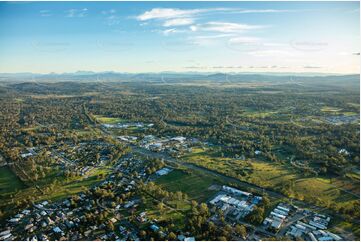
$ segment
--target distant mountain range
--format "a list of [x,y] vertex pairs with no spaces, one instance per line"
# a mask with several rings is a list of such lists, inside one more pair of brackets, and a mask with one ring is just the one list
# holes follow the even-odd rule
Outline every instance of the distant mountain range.
[[332,82],[344,82],[359,82],[360,76],[355,74],[343,75],[319,73],[220,73],[178,72],[145,73],[133,74],[135,73],[104,72],[78,71],[73,73],[51,73],[47,74],[25,73],[0,73],[0,81],[7,82],[64,82],[68,81],[91,82],[101,82],[105,81],[118,82],[157,82],[162,83],[203,81],[207,81],[223,83],[226,82],[232,83],[243,82],[271,82],[275,81],[280,82],[292,82],[314,80]]

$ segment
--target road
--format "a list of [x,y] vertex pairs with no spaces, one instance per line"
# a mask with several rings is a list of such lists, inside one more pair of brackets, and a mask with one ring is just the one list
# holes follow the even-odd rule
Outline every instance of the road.
[[[278,192],[255,185],[244,181],[240,181],[239,179],[222,174],[214,170],[207,169],[207,168],[195,165],[186,161],[173,158],[163,152],[153,152],[141,147],[133,145],[129,145],[131,146],[133,152],[146,156],[163,159],[165,161],[169,163],[184,166],[190,169],[195,170],[201,171],[205,173],[222,179],[225,181],[237,184],[241,186],[251,188],[262,194],[265,192],[270,196],[274,198],[291,200],[290,198]],[[310,203],[296,199],[292,199],[292,204],[305,208],[309,208],[313,210],[320,211],[329,210],[324,207],[320,207]],[[95,129],[99,129],[105,136],[111,136],[115,141],[119,142],[116,136],[110,132],[94,122],[88,114],[84,104],[83,109],[85,114],[90,120],[92,125]],[[343,219],[343,217],[333,213],[334,217],[339,217]],[[356,221],[357,223],[360,221]]]
[[204,173],[210,174],[210,175],[221,178],[221,179],[232,183],[236,183],[242,186],[254,189],[261,193],[266,192],[271,196],[277,198],[288,198],[283,195],[276,192],[265,189],[256,185],[241,181],[239,179],[228,176],[220,173],[213,170],[208,169],[204,167],[198,166],[188,162],[171,157],[169,155],[162,152],[155,152],[148,150],[144,148],[133,145],[129,145],[131,146],[133,152],[136,153],[140,154],[144,156],[149,156],[155,158],[163,159],[166,162],[178,165],[181,165],[190,169],[195,170],[201,171]]

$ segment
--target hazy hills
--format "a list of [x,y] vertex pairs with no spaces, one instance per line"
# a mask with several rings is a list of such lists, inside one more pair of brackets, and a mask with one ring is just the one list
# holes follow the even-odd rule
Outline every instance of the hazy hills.
[[173,72],[151,73],[143,73],[135,74],[129,73],[107,72],[78,71],[73,73],[64,73],[60,74],[54,73],[45,74],[27,73],[0,73],[0,81],[7,82],[61,82],[65,81],[98,82],[106,81],[117,82],[158,82],[163,83],[200,81],[225,82],[275,82],[273,81],[282,82],[313,81],[317,80],[321,82],[325,81],[329,82],[359,82],[359,75],[340,75],[316,73],[243,73],[231,73],[227,74],[223,73],[205,73],[189,72],[181,73]]

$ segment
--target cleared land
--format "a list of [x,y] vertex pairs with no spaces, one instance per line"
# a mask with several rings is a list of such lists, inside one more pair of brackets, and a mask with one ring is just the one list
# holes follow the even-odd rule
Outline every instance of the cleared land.
[[120,118],[107,117],[100,115],[94,115],[94,116],[96,119],[98,121],[105,124],[113,124],[123,122],[124,120]]
[[213,179],[209,176],[203,174],[199,174],[193,171],[192,173],[187,172],[180,170],[174,170],[166,175],[162,176],[155,181],[167,190],[173,192],[180,191],[186,193],[190,199],[196,200],[200,202],[204,202],[216,192],[209,189],[210,185],[217,184],[217,181]]
[[266,188],[273,189],[302,200],[310,201],[325,205],[330,203],[334,203],[340,206],[345,206],[358,199],[359,189],[359,185],[355,182],[349,179],[347,180],[339,177],[335,178],[306,177],[290,165],[275,164],[257,159],[247,160],[243,160],[219,157],[217,152],[212,152],[201,149],[194,149],[192,153],[183,157],[184,160],[207,168],[213,170],[230,175],[243,181],[249,182]]
[[21,189],[25,188],[25,186],[21,180],[7,167],[0,167],[0,196],[3,196],[13,192],[15,192]]
[[[98,176],[101,174],[107,175],[112,171],[105,168],[97,168],[92,171],[86,179],[77,177],[67,179],[62,176],[54,179],[53,175],[48,176],[48,177],[38,181],[36,183],[40,188],[42,190],[39,190],[34,186],[26,188],[22,182],[13,174],[14,177],[10,177],[10,175],[7,170],[3,171],[3,168],[0,168],[1,175],[6,174],[9,174],[7,179],[5,179],[1,176],[0,181],[1,191],[4,196],[0,204],[4,206],[13,201],[17,201],[30,200],[34,202],[46,200],[54,201],[65,198],[71,195],[79,193],[86,190],[90,187],[103,180],[104,179]],[[19,184],[16,189],[12,190],[13,194],[13,198],[9,198],[9,193],[4,195],[3,190],[3,184],[8,184],[10,183],[5,183],[5,181],[11,181],[12,184],[16,179],[22,184],[21,188]]]

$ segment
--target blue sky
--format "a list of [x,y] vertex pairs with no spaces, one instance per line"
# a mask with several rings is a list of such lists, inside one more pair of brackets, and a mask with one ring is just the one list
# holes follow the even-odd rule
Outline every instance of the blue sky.
[[315,72],[340,73],[359,73],[360,61],[360,45],[359,2],[353,2],[40,2],[12,3],[0,2],[0,72],[34,72],[39,73],[60,72],[71,72],[80,70],[101,71],[140,72],[182,71],[229,72]]

